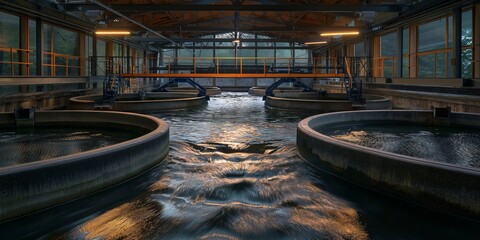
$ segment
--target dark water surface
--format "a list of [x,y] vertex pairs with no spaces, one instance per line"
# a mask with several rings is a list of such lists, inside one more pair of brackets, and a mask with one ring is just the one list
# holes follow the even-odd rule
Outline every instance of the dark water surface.
[[165,162],[136,178],[94,195],[23,218],[0,225],[1,238],[88,239],[477,239],[480,233],[480,224],[427,210],[361,188],[309,167],[297,154],[295,146],[297,122],[311,114],[278,110],[265,108],[261,97],[250,96],[245,93],[225,93],[217,97],[212,97],[205,109],[154,114],[170,122],[171,146],[169,155]]
[[56,126],[58,127],[40,127],[34,128],[6,129],[0,129],[0,168],[8,166],[44,160],[95,149],[115,144],[141,136],[141,134],[131,131],[90,127]]
[[480,168],[480,129],[461,128],[431,127],[401,124],[377,124],[368,125],[358,125],[335,127],[326,130],[322,130],[321,132],[337,139],[384,151],[442,162],[462,166]]

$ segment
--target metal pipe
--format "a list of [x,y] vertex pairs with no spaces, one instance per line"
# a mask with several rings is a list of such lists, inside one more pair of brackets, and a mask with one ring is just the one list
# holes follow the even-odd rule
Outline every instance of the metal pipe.
[[88,1],[98,5],[115,14],[131,22],[148,31],[168,41],[169,42],[186,50],[193,54],[193,52],[182,46],[178,44],[172,40],[165,36],[151,29],[139,22],[126,16],[110,7],[96,0],[88,0]]

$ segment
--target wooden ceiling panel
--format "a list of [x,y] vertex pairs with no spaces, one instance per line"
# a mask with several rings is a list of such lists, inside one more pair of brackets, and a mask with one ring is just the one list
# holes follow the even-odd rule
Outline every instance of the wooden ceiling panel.
[[[97,0],[100,2],[119,12],[129,18],[159,32],[166,37],[177,36],[192,36],[196,37],[221,31],[234,31],[235,19],[237,19],[237,26],[239,30],[261,32],[273,37],[290,38],[300,37],[317,34],[322,29],[348,25],[353,21],[359,22],[355,17],[356,9],[364,10],[368,8],[369,4],[375,4],[387,7],[374,9],[385,9],[389,10],[388,6],[407,6],[412,1],[406,0],[296,0],[163,0]],[[215,6],[229,9],[225,11],[216,11],[204,8],[209,6]],[[108,16],[104,19],[113,19],[117,17],[113,12],[105,11]],[[236,12],[233,10],[237,8],[235,4],[248,7]],[[343,6],[350,6],[351,12],[343,11]],[[265,11],[256,11],[254,6],[263,7]],[[327,11],[322,11],[324,6],[333,6]],[[290,6],[296,7],[294,11],[290,11]],[[317,7],[312,12],[309,6]],[[133,8],[128,8],[125,4],[131,5]],[[202,6],[202,10],[194,10]]]

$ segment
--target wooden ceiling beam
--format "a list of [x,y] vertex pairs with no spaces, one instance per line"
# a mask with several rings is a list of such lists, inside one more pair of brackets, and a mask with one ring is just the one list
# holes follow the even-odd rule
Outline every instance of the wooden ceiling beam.
[[[387,12],[401,12],[413,9],[413,5],[403,4],[386,4],[364,5],[357,5],[337,4],[333,5],[317,4],[299,4],[277,5],[261,5],[257,4],[241,5],[219,5],[180,4],[181,5],[175,4],[162,5],[156,4],[110,4],[109,6],[113,9],[120,12],[156,11],[176,11],[185,12],[208,11],[232,11],[263,12],[357,12],[364,11]],[[65,6],[67,11],[76,10],[96,10],[101,9],[98,5],[85,3],[77,4],[72,3]]]

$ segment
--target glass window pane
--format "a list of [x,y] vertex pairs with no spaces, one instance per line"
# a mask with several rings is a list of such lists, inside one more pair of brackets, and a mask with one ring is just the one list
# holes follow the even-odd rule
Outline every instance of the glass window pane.
[[[241,39],[255,39],[255,35],[253,34],[245,33],[241,33],[240,36]],[[255,42],[246,42],[242,41],[241,44],[242,47],[253,47],[255,46]]]
[[447,19],[444,18],[431,22],[418,26],[418,51],[421,52],[434,50],[439,49],[444,49],[446,45],[446,20]]
[[243,61],[242,64],[249,65],[254,65],[255,63],[255,49],[246,49],[238,48],[238,56],[243,58],[242,61]]
[[290,47],[290,43],[286,42],[277,42],[276,45],[276,47]]
[[178,64],[183,65],[193,65],[193,53],[191,49],[179,49],[178,52]]
[[121,45],[117,43],[113,43],[113,55],[114,57],[118,57],[121,56]]
[[259,63],[261,60],[262,64],[264,61],[268,64],[266,65],[270,65],[274,63],[274,50],[272,49],[258,49],[257,52],[257,56]]
[[384,64],[384,68],[383,77],[392,77],[393,75],[393,60],[390,58],[386,59],[384,59],[383,64]]
[[306,49],[295,49],[295,66],[306,66],[308,63],[308,59],[309,55],[308,54],[308,50]]
[[454,17],[450,16],[448,18],[448,48],[452,48],[453,46],[453,18]]
[[17,16],[11,15],[6,13],[0,12],[0,47],[8,48],[12,47],[15,48],[19,48],[20,46],[20,28],[19,24],[20,18]]
[[52,40],[51,42],[52,34],[52,26],[48,24],[44,24],[42,25],[43,31],[43,51],[46,52],[51,52],[52,50]]
[[448,51],[447,55],[448,57],[448,61],[446,62],[448,69],[448,76],[446,77],[453,78],[454,76],[454,66],[453,51]]
[[67,55],[78,56],[79,54],[79,33],[75,32],[61,28],[55,27],[53,27],[53,48],[55,53],[65,54]]
[[396,32],[392,32],[392,33],[387,34],[380,37],[380,41],[381,47],[380,52],[380,56],[395,56],[396,54]]
[[292,63],[290,62],[291,58],[291,50],[289,49],[277,49],[276,52],[276,65],[277,67],[281,66],[288,67],[289,63],[291,65]]
[[196,56],[197,58],[196,63],[197,67],[209,67],[214,66],[213,51],[213,49],[196,49]]
[[404,77],[409,77],[409,60],[408,56],[404,56],[402,60],[403,62],[402,68],[403,66],[402,75]]
[[162,62],[163,66],[167,66],[168,64],[172,64],[174,62],[176,53],[176,49],[162,49],[162,57],[163,55]]
[[5,61],[5,63],[0,63],[0,75],[20,75],[20,65],[12,62],[19,62],[21,52],[16,51],[10,52],[10,48],[20,48],[20,28],[19,24],[20,19],[18,16],[12,15],[6,13],[0,12],[0,47],[7,49],[0,51],[0,61]]
[[428,54],[426,55],[422,55],[418,56],[418,77],[433,77],[436,75],[434,74],[435,68],[435,54]]
[[402,50],[403,54],[408,54],[409,52],[409,32],[408,28],[404,28],[403,31],[403,37],[402,42],[403,48]]
[[104,40],[98,39],[97,40],[97,49],[96,47],[97,53],[97,76],[104,76],[106,73],[106,43]]
[[228,49],[216,49],[216,51],[215,53],[217,58],[221,58],[218,61],[220,66],[225,65],[234,65],[235,63],[235,50],[234,48],[230,48]]
[[471,9],[470,11],[464,12],[462,14],[462,37],[461,35],[462,42],[462,46],[468,46],[472,45],[473,41],[472,13]]
[[473,76],[472,72],[473,63],[472,65],[473,57],[473,50],[471,49],[466,49],[462,50],[462,77],[465,78],[472,78]]
[[444,53],[437,53],[436,58],[436,75],[434,75],[438,78],[445,78],[446,76],[446,54]]
[[364,42],[359,42],[354,45],[354,56],[357,57],[362,57],[366,56],[366,54],[364,46]]

